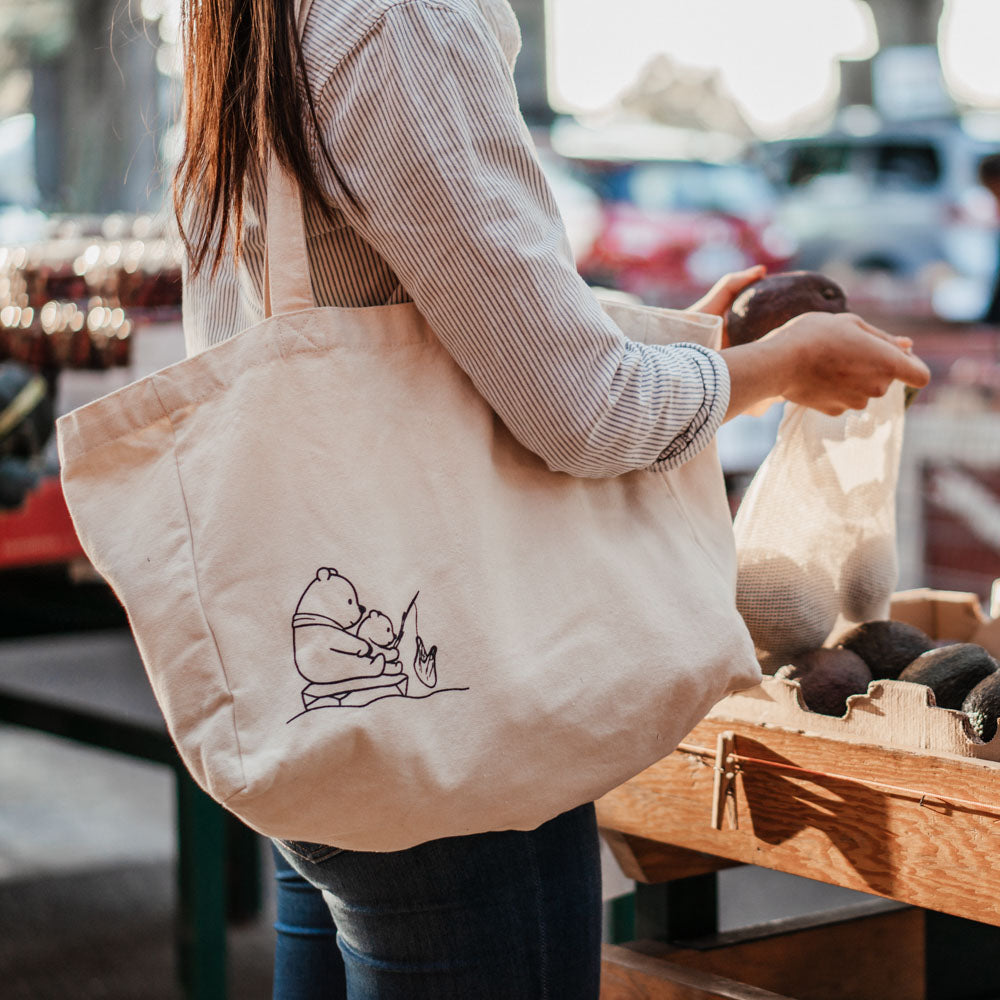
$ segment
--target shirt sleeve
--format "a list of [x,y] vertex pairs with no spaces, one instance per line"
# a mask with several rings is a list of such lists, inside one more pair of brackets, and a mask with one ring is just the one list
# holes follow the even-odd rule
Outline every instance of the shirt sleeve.
[[668,467],[685,462],[710,441],[722,421],[729,401],[729,370],[718,354],[695,345],[651,346],[630,341],[608,317],[577,272],[559,213],[518,107],[511,74],[498,43],[483,19],[462,7],[425,0],[409,0],[390,7],[322,85],[316,100],[321,135],[345,190],[329,192],[352,226],[388,263],[451,354],[512,433],[552,469],[590,478],[612,476],[659,462]]

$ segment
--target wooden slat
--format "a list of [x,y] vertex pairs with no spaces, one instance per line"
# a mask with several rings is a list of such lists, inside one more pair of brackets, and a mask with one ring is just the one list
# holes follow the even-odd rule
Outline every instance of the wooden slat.
[[638,953],[624,947],[605,944],[602,949],[602,970],[600,1000],[791,1000],[778,994],[703,971],[680,967],[663,960]]
[[906,908],[845,921],[835,920],[817,925],[814,921],[798,921],[806,926],[796,929],[794,920],[781,922],[780,932],[730,944],[723,947],[675,950],[666,956],[671,963],[738,979],[801,1000],[871,1000],[876,997],[897,1000],[925,1000],[924,955],[924,912],[918,909]]
[[601,829],[601,833],[626,877],[644,883],[660,883],[716,871],[735,866],[740,863],[722,858],[613,830]]
[[[726,809],[721,831],[711,829],[713,761],[710,755],[676,752],[598,801],[598,816],[601,827],[695,851],[784,871],[1000,926],[1000,868],[994,864],[1000,848],[1000,770],[996,764],[888,750],[751,725],[741,726],[709,719],[696,728],[684,745],[714,749],[719,733],[736,728],[735,753],[783,767],[744,761],[733,785],[736,827],[732,826],[733,810]],[[948,804],[945,800],[981,803],[985,808]]]
[[1000,736],[984,744],[974,739],[967,716],[958,710],[940,708],[933,704],[933,693],[925,685],[885,679],[873,682],[866,693],[853,695],[848,700],[847,712],[844,717],[827,716],[808,710],[803,702],[799,682],[766,676],[760,685],[730,695],[713,706],[710,716],[714,721],[731,720],[735,726],[761,726],[814,735],[848,744],[863,744],[875,750],[891,748],[928,756],[988,761],[1000,767]]

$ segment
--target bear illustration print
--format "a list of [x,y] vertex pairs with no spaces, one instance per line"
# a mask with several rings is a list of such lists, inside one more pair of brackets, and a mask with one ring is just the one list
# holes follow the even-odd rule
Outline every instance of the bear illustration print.
[[402,668],[396,637],[393,630],[391,619],[377,610],[370,610],[358,624],[356,631],[356,635],[378,649],[373,651],[375,660],[381,655],[385,659],[385,671],[399,673]]
[[[301,692],[305,711],[321,707],[362,707],[378,700],[391,697],[421,698],[447,690],[467,690],[463,688],[437,688],[437,646],[428,648],[418,633],[416,594],[403,612],[397,633],[388,614],[363,606],[353,582],[333,568],[320,567],[301,595],[292,618],[293,654],[296,669],[307,683]],[[416,651],[411,664],[404,664],[400,646],[405,631],[412,634]]]

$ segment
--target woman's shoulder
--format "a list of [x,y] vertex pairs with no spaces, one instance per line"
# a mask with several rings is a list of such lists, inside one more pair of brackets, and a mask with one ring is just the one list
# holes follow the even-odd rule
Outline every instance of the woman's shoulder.
[[408,13],[432,10],[446,11],[475,19],[485,19],[492,26],[497,7],[510,9],[505,0],[314,0],[309,10],[303,36],[303,50],[306,62],[315,78],[324,79],[357,47],[374,34],[374,29],[387,17],[405,18]]

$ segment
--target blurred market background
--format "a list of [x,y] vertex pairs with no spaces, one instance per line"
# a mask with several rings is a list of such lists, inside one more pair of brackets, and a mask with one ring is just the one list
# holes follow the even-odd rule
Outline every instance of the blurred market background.
[[[998,200],[977,179],[982,157],[1000,152],[1000,3],[990,0],[512,0],[524,41],[515,76],[523,111],[566,220],[580,272],[588,282],[657,306],[686,307],[724,273],[762,262],[772,270],[820,269],[845,287],[852,309],[895,332],[909,334],[935,378],[910,409],[899,492],[900,586],[975,591],[988,608],[1000,555],[1000,328],[985,321],[1000,264]],[[123,629],[122,611],[82,558],[62,501],[52,429],[55,416],[182,357],[179,249],[170,223],[169,181],[178,141],[177,0],[0,0],[0,637],[14,641]],[[170,776],[157,767],[0,725],[0,934],[0,976],[19,945],[24,908],[35,904],[40,927],[73,909],[28,892],[40,875],[70,873],[93,894],[95,865],[150,863],[162,921],[169,925],[171,881],[157,865],[172,858]],[[770,445],[779,412],[729,425],[719,440],[734,505]],[[30,982],[8,996],[140,996],[101,982],[54,987],[40,971],[58,952],[41,950]],[[760,893],[734,891],[725,920],[762,905]]]
[[[1000,556],[1000,483],[989,444],[1000,381],[996,330],[984,322],[1000,262],[997,200],[978,181],[978,162],[1000,148],[1000,82],[993,42],[1000,24],[1000,5],[986,0],[705,0],[697,5],[670,0],[517,0],[524,43],[516,74],[521,103],[566,219],[581,274],[594,285],[621,290],[649,304],[682,307],[692,302],[721,274],[760,262],[772,269],[822,270],[845,287],[852,308],[893,331],[912,335],[936,375],[912,412],[909,454],[900,493],[902,582],[988,593]],[[181,357],[180,268],[168,207],[171,164],[177,152],[178,60],[176,0],[0,0],[0,363],[0,403],[15,396],[28,370],[45,379],[34,426],[9,433],[0,448],[0,568],[71,562],[77,553],[55,482],[51,416]],[[735,500],[769,446],[777,415],[728,427],[720,441]]]

